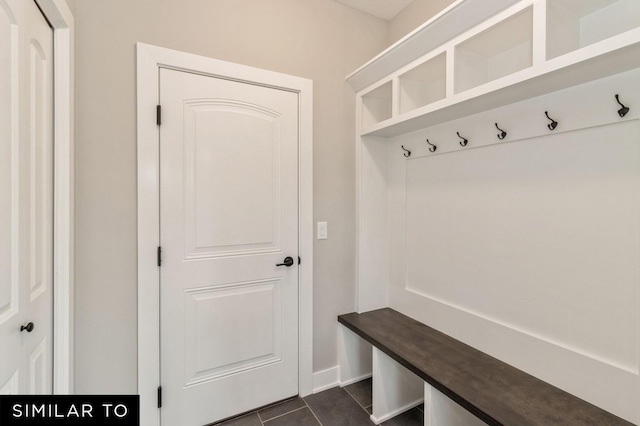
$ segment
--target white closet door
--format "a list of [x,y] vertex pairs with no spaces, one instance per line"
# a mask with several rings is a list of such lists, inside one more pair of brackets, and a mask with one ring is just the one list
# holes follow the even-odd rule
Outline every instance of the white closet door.
[[53,32],[32,0],[0,0],[0,394],[47,394],[52,392],[52,351],[53,209],[52,205],[53,171],[52,105],[53,101]]

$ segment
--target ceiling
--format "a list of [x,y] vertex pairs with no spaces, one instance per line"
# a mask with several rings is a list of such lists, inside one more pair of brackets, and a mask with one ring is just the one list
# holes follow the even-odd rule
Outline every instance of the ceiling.
[[391,19],[415,0],[335,0],[338,2],[354,8],[383,19],[387,20]]

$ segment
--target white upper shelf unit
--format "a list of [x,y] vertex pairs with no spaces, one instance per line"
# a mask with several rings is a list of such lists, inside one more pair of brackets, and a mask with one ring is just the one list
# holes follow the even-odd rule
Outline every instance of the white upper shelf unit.
[[360,134],[391,137],[454,119],[640,67],[640,0],[460,0],[346,78],[358,93]]
[[520,0],[481,0],[477,1],[457,0],[447,8],[372,59],[347,77],[347,79],[356,92],[360,91],[401,67],[410,63],[507,8],[517,3]]

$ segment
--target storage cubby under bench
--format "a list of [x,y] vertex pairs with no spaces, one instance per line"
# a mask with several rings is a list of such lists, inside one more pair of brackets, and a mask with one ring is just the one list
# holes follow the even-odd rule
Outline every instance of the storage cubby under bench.
[[[379,423],[425,401],[425,425],[442,424],[481,424],[480,420],[489,425],[628,425],[632,424],[583,400],[417,321],[389,308],[384,308],[360,314],[351,313],[338,316],[342,339],[341,368],[348,370],[367,357],[360,338],[372,345],[373,407],[372,421]],[[469,412],[457,412],[447,397]]]

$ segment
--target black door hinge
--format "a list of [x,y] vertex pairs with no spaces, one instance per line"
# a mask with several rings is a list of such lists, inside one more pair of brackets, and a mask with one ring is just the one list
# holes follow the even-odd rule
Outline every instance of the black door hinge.
[[157,403],[158,408],[161,408],[162,406],[162,388],[163,387],[159,386],[157,392],[157,397],[158,405]]
[[161,124],[161,105],[157,105],[156,113],[157,117],[157,125],[160,126]]
[[157,249],[157,266],[160,267],[162,262],[162,251],[160,246],[158,246]]

